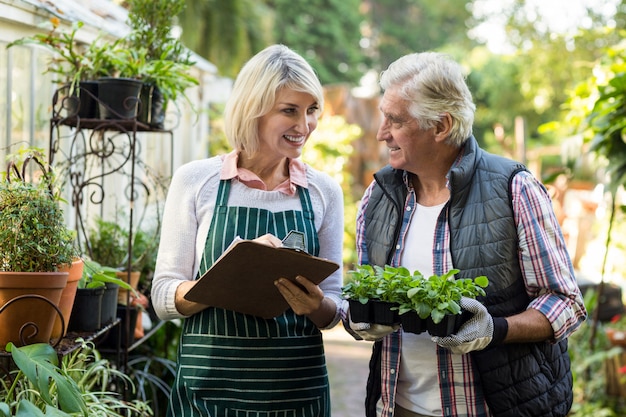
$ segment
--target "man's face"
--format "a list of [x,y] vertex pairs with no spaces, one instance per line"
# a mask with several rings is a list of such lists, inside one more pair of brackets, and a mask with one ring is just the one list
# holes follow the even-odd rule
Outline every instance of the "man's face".
[[383,121],[377,133],[377,140],[386,142],[389,152],[389,163],[393,168],[405,170],[416,174],[420,165],[420,161],[424,161],[432,151],[432,146],[435,140],[435,128],[422,130],[418,123],[409,113],[408,108],[410,103],[399,96],[396,86],[385,91],[380,103],[379,107],[383,115]]

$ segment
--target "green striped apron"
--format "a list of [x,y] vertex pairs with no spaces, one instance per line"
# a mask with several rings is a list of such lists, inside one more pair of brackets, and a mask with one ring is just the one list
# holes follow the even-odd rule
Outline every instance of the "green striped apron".
[[[211,307],[186,319],[179,347],[179,360],[176,377],[171,394],[168,416],[174,417],[330,417],[330,395],[321,332],[307,317],[297,315],[290,309],[280,316],[268,320],[227,310]],[[221,181],[215,209],[198,275],[202,275],[237,236],[247,239],[253,239],[270,232],[282,240],[291,229],[305,232],[308,251],[316,256],[320,251],[308,189],[297,187],[303,209],[275,213],[254,207],[228,207],[229,181]]]

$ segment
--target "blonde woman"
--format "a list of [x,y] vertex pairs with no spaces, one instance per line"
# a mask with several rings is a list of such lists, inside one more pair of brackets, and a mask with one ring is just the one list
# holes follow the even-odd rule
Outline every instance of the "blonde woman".
[[177,170],[172,180],[163,218],[163,229],[151,299],[159,318],[166,320],[185,318],[179,350],[178,369],[169,404],[168,416],[202,417],[251,416],[319,417],[330,416],[330,400],[321,329],[333,327],[340,319],[342,268],[317,286],[304,277],[297,277],[300,287],[287,280],[278,280],[276,285],[290,307],[284,314],[269,320],[188,301],[183,297],[235,238],[254,239],[277,247],[290,230],[304,232],[308,252],[341,264],[343,228],[343,199],[340,186],[329,176],[299,161],[303,147],[316,127],[323,104],[322,87],[312,68],[301,56],[283,45],[273,45],[258,53],[242,69],[236,80],[225,111],[225,129],[233,150],[228,154],[189,163]]

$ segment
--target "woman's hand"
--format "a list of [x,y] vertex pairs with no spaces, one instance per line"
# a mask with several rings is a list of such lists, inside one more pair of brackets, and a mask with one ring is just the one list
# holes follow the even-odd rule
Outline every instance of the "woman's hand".
[[191,288],[196,285],[198,281],[184,281],[179,284],[176,290],[175,299],[175,305],[177,310],[182,314],[186,316],[190,316],[203,310],[209,306],[203,304],[190,301],[186,300],[184,297]]
[[324,298],[324,294],[320,288],[307,279],[301,276],[297,276],[296,281],[300,286],[293,282],[285,278],[281,278],[274,282],[276,286],[295,313],[299,315],[308,315],[318,310]]
[[334,317],[336,307],[333,301],[325,297],[323,291],[316,285],[302,276],[296,276],[296,283],[284,278],[280,278],[275,281],[275,285],[295,313],[299,315],[306,315],[319,327],[324,327],[329,324]]
[[275,236],[269,233],[252,240],[254,242],[262,244],[273,247],[281,247],[282,245],[282,241]]

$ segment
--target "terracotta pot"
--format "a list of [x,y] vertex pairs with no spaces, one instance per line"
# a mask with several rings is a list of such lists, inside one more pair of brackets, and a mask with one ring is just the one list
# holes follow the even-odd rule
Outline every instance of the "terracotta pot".
[[7,343],[12,342],[17,346],[21,346],[36,343],[49,343],[55,319],[59,315],[58,304],[68,279],[68,272],[37,272],[33,273],[21,272],[0,272],[0,348],[4,349]]
[[[133,289],[137,290],[140,278],[141,272],[137,271],[130,272],[130,278],[128,272],[123,272],[121,271],[116,273],[117,277],[118,278],[130,284]],[[126,305],[130,297],[131,304],[133,300],[132,292],[129,296],[129,291],[121,287],[120,286],[118,293],[118,304]]]
[[60,316],[57,316],[53,328],[51,336],[54,339],[64,337],[67,332],[70,319],[79,282],[82,276],[84,267],[84,263],[82,259],[78,258],[71,265],[60,268],[60,271],[69,273],[66,287],[63,290],[58,306],[62,314],[63,320],[63,324]]
[[605,332],[612,346],[617,346],[626,347],[626,332],[622,330],[618,330],[613,328],[605,328]]

